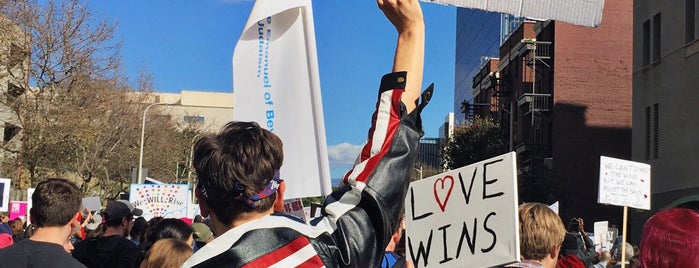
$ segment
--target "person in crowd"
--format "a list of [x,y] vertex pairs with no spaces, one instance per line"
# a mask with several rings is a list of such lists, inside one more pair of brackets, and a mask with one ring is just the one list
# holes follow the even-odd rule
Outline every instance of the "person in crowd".
[[183,242],[192,247],[194,242],[193,235],[194,231],[190,225],[179,219],[171,218],[166,218],[159,222],[152,231],[150,235],[149,241],[156,242],[161,239],[167,238],[171,238],[179,240]]
[[33,224],[29,224],[25,230],[25,239],[27,239],[31,237],[36,229],[36,225],[32,223]]
[[[404,233],[404,220],[401,220],[401,222],[391,238],[385,250],[385,254],[381,263],[381,268],[392,268],[405,267],[406,260],[404,252],[399,252],[400,249],[395,248],[401,243],[401,240],[403,240],[403,244],[405,239],[403,235]],[[400,217],[403,218],[403,216]]]
[[585,268],[587,267],[581,260],[579,256],[580,254],[579,241],[576,237],[572,235],[566,234],[564,237],[564,241],[562,242],[558,260],[557,261],[557,268]]
[[188,245],[180,240],[171,238],[164,238],[166,239],[161,239],[155,242],[139,267],[143,268],[179,268],[192,254],[192,248]]
[[193,223],[191,226],[194,231],[194,235],[195,241],[194,250],[195,252],[199,249],[205,246],[206,244],[214,239],[213,233],[208,225],[203,222],[203,217],[200,215],[196,215]]
[[146,232],[148,228],[148,223],[145,218],[141,217],[137,217],[134,221],[133,227],[130,232],[130,237],[132,242],[138,247],[140,244],[145,242],[146,238]]
[[639,262],[640,267],[647,268],[684,267],[697,267],[699,264],[699,213],[695,210],[684,208],[671,208],[657,213],[648,219],[644,225],[640,246]]
[[537,203],[527,203],[519,205],[520,254],[522,258],[522,262],[506,267],[546,268],[555,268],[563,240],[565,236],[566,230],[562,221],[558,215],[545,204]]
[[593,268],[606,268],[609,263],[611,262],[612,258],[610,252],[605,250],[606,251],[602,251],[599,256],[599,260],[595,265],[594,263]]
[[5,233],[0,233],[0,249],[11,246],[15,242],[12,240],[14,240],[12,235]]
[[3,213],[0,213],[0,233],[5,233],[10,235],[11,236],[13,234],[12,229],[13,228],[9,225],[10,217]]
[[24,223],[21,218],[15,218],[11,225],[13,233],[12,236],[14,243],[16,243],[24,239],[25,238]]
[[[625,254],[624,259],[625,266],[630,268],[633,267],[632,264],[632,260],[634,257],[635,252],[633,247],[630,243],[626,242],[626,245],[624,250]],[[612,267],[617,268],[622,267],[622,261],[621,263],[622,257],[622,248],[621,245],[617,251],[617,254],[613,256],[613,258]]]
[[335,191],[325,200],[323,217],[315,218],[310,225],[283,214],[273,214],[275,203],[284,201],[276,195],[282,182],[279,171],[283,161],[282,142],[279,137],[253,122],[232,122],[225,125],[220,133],[203,135],[196,143],[193,160],[198,179],[195,191],[203,217],[210,216],[212,230],[217,237],[184,263],[182,267],[210,267],[231,266],[266,267],[275,265],[290,267],[303,264],[309,267],[379,267],[386,247],[398,225],[403,201],[406,194],[411,172],[416,158],[418,141],[422,135],[420,113],[432,93],[430,88],[423,96],[423,102],[419,104],[424,52],[424,20],[418,0],[377,0],[378,6],[397,30],[398,38],[393,65],[393,73],[384,76],[381,82],[376,112],[373,117],[368,140],[355,166],[343,179],[345,186]]
[[66,253],[64,246],[73,228],[79,225],[78,216],[82,201],[82,195],[78,187],[73,183],[65,179],[51,178],[38,183],[32,196],[32,207],[30,211],[31,223],[37,226],[30,237],[0,251],[0,264],[3,268],[26,267],[86,267]]
[[123,200],[116,200],[108,203],[103,216],[105,219],[105,230],[102,236],[82,241],[75,245],[75,249],[72,254],[79,261],[89,267],[136,267],[138,264],[138,249],[127,237],[133,225],[134,216],[141,216],[142,210],[134,207],[129,201]]
[[594,247],[594,242],[588,236],[584,229],[584,222],[582,218],[572,218],[569,223],[564,241],[568,241],[570,246],[575,246],[575,248],[566,248],[564,254],[565,255],[575,254],[579,260],[583,262],[585,267],[589,267],[597,262],[597,253]]
[[106,228],[104,223],[98,223],[95,228],[91,230],[89,229],[87,230],[89,230],[86,236],[86,240],[99,237],[103,235],[105,231]]
[[183,242],[193,248],[194,244],[194,231],[190,225],[179,219],[171,218],[161,218],[152,222],[156,225],[149,229],[146,241],[139,246],[139,262],[145,259],[152,246],[159,240],[169,238],[176,239]]

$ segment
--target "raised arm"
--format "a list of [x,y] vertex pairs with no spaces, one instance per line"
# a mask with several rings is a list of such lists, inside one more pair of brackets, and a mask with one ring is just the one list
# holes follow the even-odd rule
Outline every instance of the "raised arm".
[[425,28],[423,15],[418,0],[377,0],[378,5],[388,19],[395,27],[398,33],[398,37],[393,66],[393,72],[406,71],[407,75],[405,90],[401,98],[406,108],[408,114],[416,107],[416,103],[420,94],[423,73]]

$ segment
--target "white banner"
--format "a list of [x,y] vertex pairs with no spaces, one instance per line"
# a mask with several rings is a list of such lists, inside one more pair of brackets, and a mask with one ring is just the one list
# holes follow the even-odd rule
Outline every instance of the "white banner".
[[143,210],[143,216],[147,221],[154,217],[175,218],[183,218],[188,217],[188,212],[189,199],[188,194],[189,186],[185,184],[131,184],[129,201],[137,208]]
[[251,12],[242,34],[235,48],[233,59],[233,73],[235,100],[235,113],[234,118],[238,121],[255,121],[280,137],[284,144],[285,159],[280,174],[287,182],[285,198],[290,198],[328,195],[331,191],[331,186],[317,62],[314,26],[310,0],[289,0],[283,1],[257,0]]
[[519,249],[517,176],[516,169],[516,154],[511,152],[506,154],[411,183],[405,202],[406,242],[406,256],[417,267],[489,267],[519,261],[520,257]]
[[598,196],[598,203],[632,207],[640,209],[650,210],[651,206],[651,166],[647,164],[643,163],[601,156],[600,161],[600,170]]
[[588,27],[597,27],[601,24],[602,14],[605,0],[504,0],[420,0],[426,2],[431,2],[456,6],[510,14],[519,17],[526,17],[535,19],[552,20],[557,20]]

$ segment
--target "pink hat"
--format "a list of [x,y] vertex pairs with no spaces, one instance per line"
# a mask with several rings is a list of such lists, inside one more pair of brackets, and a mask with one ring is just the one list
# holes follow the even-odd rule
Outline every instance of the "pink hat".
[[10,246],[13,244],[13,239],[11,235],[6,233],[1,233],[0,236],[0,249],[3,248]]

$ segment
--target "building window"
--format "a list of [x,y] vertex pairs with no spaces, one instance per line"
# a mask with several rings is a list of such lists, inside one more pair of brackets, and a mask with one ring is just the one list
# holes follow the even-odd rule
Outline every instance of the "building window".
[[650,160],[651,154],[651,107],[647,105],[646,109],[645,118],[646,125],[645,129],[646,133],[645,142],[645,158],[646,160]]
[[654,134],[653,141],[653,158],[656,159],[659,157],[659,104],[655,102],[654,107],[653,130]]
[[646,20],[643,24],[643,33],[642,54],[642,65],[645,66],[649,64],[650,62],[650,20]]
[[660,59],[661,45],[661,15],[662,14],[658,13],[657,14],[653,16],[653,37],[652,44],[653,48],[652,53],[652,61],[656,61]]
[[694,40],[695,40],[696,34],[695,29],[696,21],[695,12],[696,14],[695,5],[695,0],[686,0],[685,5],[685,26],[686,44]]
[[205,118],[201,116],[184,116],[184,118],[183,118],[185,122],[198,123],[203,123],[205,120]]

